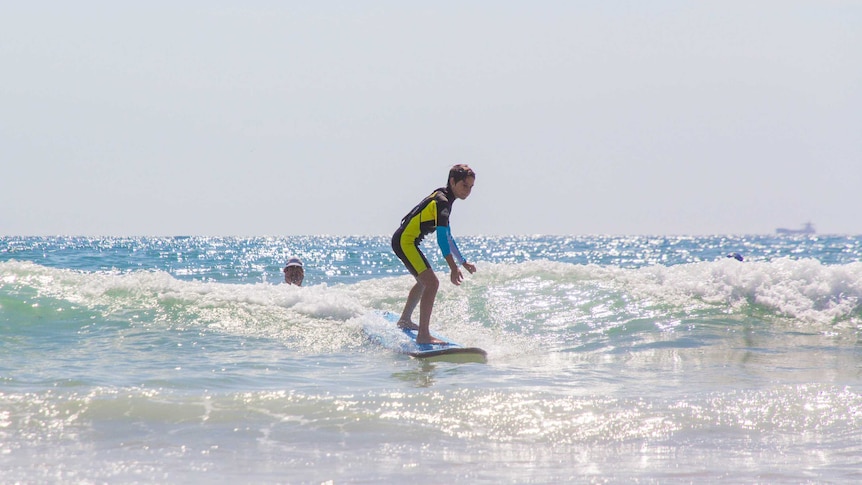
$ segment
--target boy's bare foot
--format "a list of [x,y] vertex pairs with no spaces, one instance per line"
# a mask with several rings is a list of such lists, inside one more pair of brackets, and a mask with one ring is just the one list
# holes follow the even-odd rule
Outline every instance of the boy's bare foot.
[[399,320],[397,324],[399,328],[406,329],[414,330],[418,330],[419,326],[411,321]]
[[418,344],[441,344],[448,345],[448,342],[435,338],[432,336],[421,336],[417,335],[416,342]]

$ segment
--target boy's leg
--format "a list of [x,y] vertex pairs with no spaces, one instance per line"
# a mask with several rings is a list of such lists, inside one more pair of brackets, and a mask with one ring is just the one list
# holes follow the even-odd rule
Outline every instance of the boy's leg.
[[419,330],[419,326],[412,321],[412,315],[421,298],[423,287],[417,277],[417,282],[411,289],[400,318],[397,325],[402,328],[407,328],[415,330]]
[[418,284],[422,285],[421,297],[419,305],[420,307],[420,317],[419,328],[416,340],[417,343],[444,343],[444,342],[431,336],[430,331],[430,320],[436,295],[439,285],[439,281],[432,269],[428,268],[417,276]]

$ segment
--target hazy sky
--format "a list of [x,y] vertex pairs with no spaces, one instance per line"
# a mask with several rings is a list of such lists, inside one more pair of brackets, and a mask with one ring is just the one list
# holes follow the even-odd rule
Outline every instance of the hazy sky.
[[675,1],[232,1],[0,1],[0,235],[206,235],[391,234],[404,214],[444,180],[452,163],[469,163],[479,174],[471,198],[455,203],[452,221],[453,234],[762,234],[812,221],[821,233],[862,234],[862,1],[813,0]]

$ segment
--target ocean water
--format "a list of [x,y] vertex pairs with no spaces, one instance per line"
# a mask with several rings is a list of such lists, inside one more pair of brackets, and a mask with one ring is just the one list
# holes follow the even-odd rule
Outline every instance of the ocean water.
[[[362,329],[380,324],[376,310],[399,311],[413,281],[390,251],[387,237],[308,237],[273,238],[144,238],[0,237],[0,483],[709,483],[847,483],[862,480],[862,237],[825,236],[611,237],[461,237],[458,245],[479,269],[457,288],[443,272],[432,328],[463,344],[487,350],[488,364],[427,363],[399,355],[368,341]],[[289,255],[300,255],[308,266],[303,288],[281,284],[281,267]],[[430,242],[425,251],[438,269],[446,268]],[[725,256],[734,251],[746,257],[743,263]]]

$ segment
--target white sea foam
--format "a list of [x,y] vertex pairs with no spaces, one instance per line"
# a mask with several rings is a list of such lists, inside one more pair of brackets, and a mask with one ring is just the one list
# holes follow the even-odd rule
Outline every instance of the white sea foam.
[[[574,481],[733,481],[836,482],[858,480],[862,421],[859,375],[860,270],[858,238],[776,241],[766,238],[467,238],[479,270],[456,288],[443,271],[431,328],[459,342],[488,350],[487,365],[418,362],[371,344],[360,331],[379,310],[399,312],[413,282],[380,239],[308,237],[287,251],[288,239],[189,238],[109,239],[19,238],[0,249],[0,467],[10,482],[382,482],[463,481],[558,483]],[[308,262],[306,287],[280,284],[280,257],[296,250]],[[744,263],[724,257],[728,243],[747,250]]]

